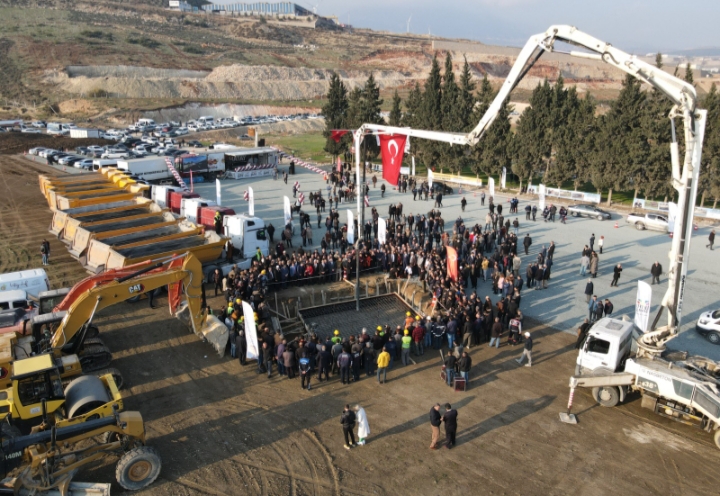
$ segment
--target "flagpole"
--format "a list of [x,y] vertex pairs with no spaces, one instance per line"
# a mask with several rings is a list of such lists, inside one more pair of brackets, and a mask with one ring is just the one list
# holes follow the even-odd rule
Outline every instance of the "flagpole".
[[[359,252],[359,238],[358,233],[355,233],[356,237],[356,278],[355,289],[356,311],[360,312],[359,293]],[[362,129],[358,129],[355,134],[354,139],[356,169],[356,183],[359,178],[359,170],[361,157],[360,150],[361,137]],[[358,200],[358,213],[360,209],[359,198]]]

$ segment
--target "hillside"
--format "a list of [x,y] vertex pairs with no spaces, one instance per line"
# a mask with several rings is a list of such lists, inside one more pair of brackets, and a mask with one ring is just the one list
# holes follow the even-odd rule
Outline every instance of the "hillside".
[[[24,0],[0,0],[0,94],[3,115],[90,117],[95,119],[136,110],[157,109],[190,101],[236,103],[305,102],[324,96],[330,71],[338,71],[350,87],[362,84],[372,72],[385,96],[398,87],[402,93],[426,77],[434,53],[451,52],[457,65],[466,55],[477,78],[485,74],[497,85],[505,78],[515,56],[500,46],[476,50],[457,43],[417,36],[335,28],[302,28],[278,21],[173,12],[164,9],[165,0],[128,1],[120,3],[106,1]],[[562,73],[567,82],[578,84],[579,90],[594,92],[600,99],[612,98],[620,86],[621,74],[609,68],[551,58],[540,61],[512,97],[522,102],[529,90],[545,77],[553,79]]]

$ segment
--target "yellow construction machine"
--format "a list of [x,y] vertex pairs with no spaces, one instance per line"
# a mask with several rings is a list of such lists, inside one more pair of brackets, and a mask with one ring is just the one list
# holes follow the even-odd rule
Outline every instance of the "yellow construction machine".
[[[27,435],[18,435],[3,426],[0,447],[0,494],[20,495],[75,496],[110,496],[110,484],[95,484],[72,482],[73,478],[80,469],[107,456],[119,456],[115,471],[117,481],[125,490],[140,490],[152,484],[158,477],[163,463],[156,450],[146,445],[145,428],[140,412],[116,412],[112,415],[68,426],[48,426],[44,424]],[[87,442],[93,438],[95,442]]]
[[112,374],[119,389],[123,383],[121,374],[116,369],[106,369],[112,358],[110,351],[97,336],[97,328],[91,325],[95,314],[106,307],[140,296],[146,293],[168,285],[170,312],[188,324],[197,335],[204,337],[213,344],[218,352],[225,349],[228,337],[227,330],[222,322],[202,310],[203,275],[201,263],[192,253],[151,261],[89,277],[75,285],[52,313],[38,315],[30,321],[31,335],[17,336],[13,339],[0,339],[0,390],[10,387],[10,365],[37,354],[51,353],[54,363],[64,380],[86,373]]
[[77,377],[64,387],[60,373],[50,354],[42,354],[27,359],[15,361],[12,365],[11,387],[0,392],[0,421],[16,428],[19,432],[26,433],[39,424],[46,423],[60,428],[93,419],[112,415],[114,411],[123,409],[122,397],[111,374],[99,377],[87,375]]

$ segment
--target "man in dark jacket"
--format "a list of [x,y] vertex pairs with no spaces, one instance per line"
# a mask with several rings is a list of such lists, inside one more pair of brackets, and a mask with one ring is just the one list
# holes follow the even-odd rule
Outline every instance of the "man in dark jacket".
[[[525,251],[526,256],[529,252],[529,249],[532,243],[532,240],[529,234],[526,234],[526,235],[523,241],[523,244]],[[528,221],[529,219],[529,214],[528,216]]]
[[355,414],[352,410],[349,405],[345,405],[345,407],[341,416],[341,423],[345,440],[345,444],[344,447],[349,450],[351,447],[356,446],[355,441],[354,435],[353,431],[356,420]]
[[467,388],[467,384],[469,381],[469,372],[472,366],[472,360],[466,351],[463,351],[461,358],[458,362],[458,366],[459,372],[465,381]]
[[445,359],[445,369],[447,385],[452,386],[455,373],[455,368],[457,361],[457,359],[450,349],[446,358]]
[[594,293],[594,285],[591,279],[592,278],[588,278],[586,285],[585,291],[586,303],[589,303],[591,298]]
[[350,384],[350,369],[352,365],[352,355],[344,350],[338,355],[337,364],[340,371],[341,379],[342,384]]
[[432,438],[430,448],[432,450],[436,450],[440,432],[439,427],[441,423],[442,418],[440,412],[440,404],[436,403],[431,409],[429,413],[429,418],[431,426],[432,432]]
[[651,267],[652,282],[653,286],[657,281],[658,285],[660,282],[660,277],[662,274],[662,265],[658,262],[656,261]]
[[577,336],[577,340],[575,345],[575,349],[580,349],[583,345],[584,342],[587,337],[588,330],[590,329],[590,323],[587,317],[578,329]]
[[241,329],[238,333],[236,339],[236,353],[239,359],[240,364],[244,366],[246,363],[246,357],[247,345],[244,330]]
[[322,346],[321,350],[318,356],[318,381],[321,382],[323,373],[324,373],[326,382],[329,380],[329,375],[332,363],[332,355],[328,350],[327,352],[326,346]]
[[623,269],[621,264],[618,264],[614,267],[613,272],[613,278],[611,284],[611,286],[618,286],[618,281],[620,277],[620,275]]
[[445,412],[442,419],[445,425],[446,437],[446,441],[445,448],[450,449],[455,445],[455,439],[457,428],[457,420],[458,414],[456,410],[452,409],[451,405],[448,402],[445,406],[446,411]]
[[268,346],[269,343],[263,342],[262,347],[262,359],[265,366],[267,370],[268,378],[270,378],[272,373],[273,355],[273,348]]

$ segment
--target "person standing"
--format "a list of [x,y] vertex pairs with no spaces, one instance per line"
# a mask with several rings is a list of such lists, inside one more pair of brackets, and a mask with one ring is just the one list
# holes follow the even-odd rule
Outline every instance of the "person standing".
[[603,304],[604,310],[604,317],[608,317],[612,314],[614,307],[612,303],[607,297],[604,301],[604,306]]
[[591,274],[594,279],[597,275],[599,263],[599,259],[598,255],[594,252],[591,252],[589,267],[590,274]]
[[333,359],[331,352],[326,349],[327,347],[323,345],[319,354],[318,355],[318,377],[317,375],[318,382],[322,382],[322,376],[324,373],[326,383],[329,379],[329,374],[332,367],[332,363]]
[[239,359],[240,364],[245,367],[246,363],[246,356],[247,346],[244,329],[241,327],[238,333],[235,341],[236,347],[236,353]]
[[592,296],[594,292],[594,285],[591,278],[588,278],[586,285],[585,291],[586,303],[589,303]]
[[613,277],[612,281],[610,285],[613,286],[618,286],[618,282],[620,277],[620,275],[623,269],[621,264],[618,264],[614,267],[613,272]]
[[[484,206],[485,204],[485,200],[486,196],[484,190],[481,194],[481,206]],[[439,405],[438,406],[439,408]]]
[[593,232],[589,240],[589,246],[591,252],[593,249],[594,244],[595,240],[595,236]]
[[660,282],[660,277],[662,274],[662,266],[657,260],[651,267],[652,283],[650,284],[654,285],[657,281],[658,285]]
[[351,447],[355,446],[355,440],[353,431],[356,421],[356,415],[351,409],[349,405],[345,405],[345,407],[341,416],[341,423],[345,440],[344,448],[349,450]]
[[590,327],[589,319],[586,318],[577,331],[577,338],[575,346],[575,349],[580,349],[583,345],[587,337],[587,333]]
[[467,203],[467,199],[466,201],[465,197],[462,197],[461,202],[461,206],[462,212],[465,212],[465,210]]
[[523,241],[523,245],[525,250],[525,254],[528,255],[529,253],[529,249],[532,244],[532,239],[529,234],[526,234],[526,235]]
[[299,371],[301,378],[301,388],[304,390],[307,384],[307,391],[311,390],[312,366],[311,359],[307,356],[302,356],[298,361],[298,365]]
[[[384,347],[379,355],[377,359],[377,367],[378,365],[377,373],[377,377],[378,383],[383,384],[386,382],[386,378],[387,368],[389,366],[391,358],[386,348]],[[382,374],[382,382],[380,378]]]
[[369,424],[366,413],[364,409],[358,405],[354,405],[354,411],[356,416],[356,420],[358,427],[358,433],[357,431],[358,440],[357,445],[361,446],[366,444],[366,439],[370,433],[370,429]]
[[458,362],[458,367],[461,377],[465,380],[466,388],[469,381],[469,372],[472,366],[472,360],[466,351],[463,351],[460,359]]
[[587,254],[584,251],[581,257],[581,264],[580,275],[583,276],[586,274],[590,261],[590,259]]
[[40,243],[40,256],[42,257],[43,265],[47,265],[48,263],[47,242],[47,241],[43,239],[42,243]]
[[526,356],[529,362],[524,366],[528,367],[532,367],[532,355],[533,341],[530,332],[525,331],[524,337],[525,335],[524,349],[522,354],[520,358],[515,360],[521,365]]
[[337,363],[341,378],[341,382],[343,385],[347,383],[348,385],[350,382],[350,369],[352,365],[352,356],[348,352],[343,350],[338,356]]
[[442,421],[442,417],[440,413],[440,404],[436,403],[431,409],[429,413],[429,418],[431,426],[432,434],[431,442],[430,447],[431,450],[438,450],[437,446],[439,439],[440,430],[439,428]]
[[715,238],[715,229],[712,229],[708,237],[709,244],[705,246],[713,251],[713,246]]
[[590,322],[594,322],[596,317],[596,312],[597,306],[601,303],[597,301],[597,296],[593,295],[591,300],[589,301],[588,306],[588,313],[589,311],[588,317]]
[[455,373],[455,367],[457,363],[457,357],[453,354],[452,349],[450,349],[446,358],[445,359],[445,365],[446,381],[448,386],[452,386]]
[[492,347],[494,343],[498,349],[500,344],[500,340],[503,330],[500,321],[499,317],[495,317],[494,322],[491,328],[491,337],[489,347]]
[[401,360],[403,365],[405,366],[409,365],[410,359],[410,352],[411,348],[412,338],[408,329],[405,329],[401,341]]
[[269,347],[267,342],[263,342],[262,347],[262,359],[267,371],[268,378],[270,378],[272,374],[273,356],[273,348]]
[[604,253],[603,252],[604,240],[604,236],[600,236],[599,241],[598,239],[599,253],[600,254]]
[[445,425],[446,439],[445,449],[451,449],[455,444],[456,440],[457,424],[457,420],[458,414],[456,410],[452,409],[451,405],[448,402],[445,406],[445,412],[442,419]]

